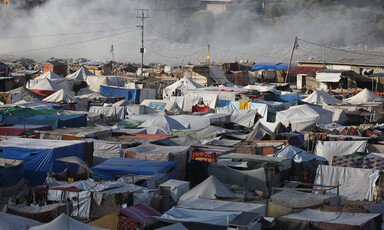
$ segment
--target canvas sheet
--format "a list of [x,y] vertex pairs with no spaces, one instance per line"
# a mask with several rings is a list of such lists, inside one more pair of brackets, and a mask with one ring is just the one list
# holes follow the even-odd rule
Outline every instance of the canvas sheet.
[[315,153],[318,157],[319,156],[326,158],[331,165],[332,161],[332,160],[334,156],[342,156],[351,154],[357,152],[365,152],[367,144],[367,141],[318,141],[316,144]]
[[247,203],[241,202],[226,201],[220,200],[216,200],[199,198],[195,200],[190,202],[179,205],[177,206],[184,209],[204,210],[211,211],[225,211],[246,212],[250,212],[259,213],[263,215],[264,217],[266,214],[266,204]]
[[284,218],[300,220],[306,221],[321,222],[336,224],[340,224],[351,225],[362,227],[364,224],[378,216],[378,214],[362,213],[358,213],[336,212],[324,212],[316,210],[307,209],[302,212],[288,215],[282,217]]
[[96,92],[100,93],[100,86],[103,85],[107,85],[107,77],[105,76],[88,76],[86,80],[86,82],[88,85],[90,90]]
[[254,124],[256,114],[256,110],[237,110],[227,107],[222,108],[218,107],[217,109],[216,107],[216,113],[221,114],[230,114],[231,116],[231,122],[232,122],[245,127],[251,128]]
[[315,106],[307,105],[300,105],[296,106],[292,106],[287,110],[277,112],[276,117],[276,122],[281,122],[285,125],[288,125],[290,123],[294,124],[295,123],[303,123],[312,122],[322,124],[327,124],[332,123],[332,118],[333,114],[331,111],[325,110]]
[[168,211],[161,216],[156,218],[156,219],[171,223],[178,222],[186,222],[203,223],[212,225],[227,226],[228,222],[232,221],[235,217],[242,212],[233,212],[229,211],[225,212],[216,211],[196,210],[186,209],[174,207]]
[[[323,165],[319,165],[314,182],[314,184],[320,184],[324,185],[333,186],[340,184],[339,193],[342,199],[353,200],[364,200],[373,201],[374,197],[374,189],[377,178],[378,179],[380,171],[372,169],[363,169],[343,167],[331,166]],[[326,195],[336,195],[336,189],[326,191]]]
[[89,108],[89,112],[98,114],[102,114],[106,116],[107,117],[112,117],[116,116],[116,118],[120,119],[124,119],[126,114],[126,110],[125,107],[110,107],[96,106],[92,106]]

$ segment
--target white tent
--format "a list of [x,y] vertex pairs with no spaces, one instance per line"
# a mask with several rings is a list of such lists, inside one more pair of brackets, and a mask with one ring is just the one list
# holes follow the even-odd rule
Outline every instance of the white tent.
[[281,122],[285,125],[292,124],[292,131],[296,130],[298,131],[309,130],[317,124],[327,124],[332,123],[333,112],[314,106],[310,105],[300,105],[291,107],[287,110],[277,112],[276,117],[276,122]]
[[276,94],[278,94],[281,92],[277,89],[276,85],[264,84],[257,84],[253,85],[248,85],[242,88],[247,89],[255,90],[259,92],[272,92]]
[[262,140],[266,134],[273,136],[275,133],[276,135],[276,128],[282,123],[278,122],[275,123],[264,121],[260,119],[261,120],[258,120],[256,124],[252,127],[253,131],[250,132],[247,136],[246,141],[258,140]]
[[316,105],[331,104],[341,104],[342,102],[342,101],[335,98],[334,97],[323,90],[315,90],[313,93],[306,98],[301,101]]
[[320,156],[314,155],[306,151],[294,146],[290,145],[273,155],[276,157],[291,158],[297,163],[306,162],[310,161],[314,159],[325,162],[327,161],[325,158]]
[[367,144],[367,141],[318,141],[316,144],[315,153],[316,155],[321,156],[327,159],[330,165],[334,156],[341,156],[351,154],[355,152],[365,152]]
[[30,84],[26,87],[29,89],[42,90],[53,91],[57,91],[63,88],[61,87],[53,81],[49,79],[46,78],[46,79],[39,80],[37,83],[32,85],[31,82],[29,82]]
[[80,80],[84,81],[88,79],[86,78],[89,76],[94,76],[94,74],[87,69],[83,67],[80,68],[80,69],[73,73],[67,76],[66,75],[66,79],[71,80]]
[[66,102],[67,103],[84,103],[78,99],[77,99],[73,96],[67,91],[64,89],[62,89],[49,96],[42,100],[45,102],[58,103],[62,101]]
[[48,223],[37,226],[31,227],[30,226],[29,230],[43,230],[62,229],[81,230],[102,230],[102,228],[100,228],[90,225],[81,222],[69,217],[65,214],[64,213],[60,215],[60,216]]
[[235,198],[236,198],[236,195],[234,194],[225,187],[215,176],[212,175],[198,185],[193,188],[189,191],[181,196],[179,200],[179,204],[181,204],[189,202],[195,200],[199,198],[212,199],[217,199],[218,197]]
[[[145,127],[143,128],[150,127],[154,127],[158,128],[164,132],[164,133],[169,135],[171,134],[171,130],[179,130],[191,128],[188,125],[188,124],[181,123],[178,121],[168,116],[151,116],[153,117],[147,120],[138,127]],[[152,133],[147,133],[150,134]]]
[[145,112],[148,113],[158,113],[173,114],[177,114],[182,112],[182,110],[175,101],[159,100],[145,100],[139,105],[143,105],[146,106]]
[[381,97],[377,95],[368,89],[365,89],[361,91],[361,92],[354,96],[343,100],[344,102],[352,104],[361,104],[377,102],[384,102],[384,98]]
[[12,229],[19,230],[24,230],[31,229],[30,227],[41,225],[42,223],[39,222],[31,219],[15,215],[9,214],[4,212],[0,212],[0,229],[4,229],[5,230],[9,229],[12,230]]
[[52,80],[57,79],[63,79],[62,77],[51,71],[48,71],[39,76],[33,79],[35,80],[39,80],[48,79]]
[[163,89],[163,97],[170,96],[172,95],[172,91],[173,92],[177,89],[181,90],[190,89],[203,88],[203,87],[187,77],[186,75],[185,77],[167,87]]

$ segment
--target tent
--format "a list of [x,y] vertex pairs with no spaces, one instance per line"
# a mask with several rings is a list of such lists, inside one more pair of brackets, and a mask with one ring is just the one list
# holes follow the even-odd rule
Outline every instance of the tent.
[[365,88],[365,89],[361,91],[361,92],[354,96],[343,100],[343,102],[351,104],[362,104],[378,102],[384,102],[384,98],[379,96],[368,89]]
[[46,79],[39,80],[37,83],[32,86],[27,86],[28,89],[40,95],[42,95],[46,96],[51,94],[63,88],[51,80],[46,78]]
[[54,129],[64,127],[83,127],[87,126],[87,114],[80,114],[78,115],[41,115],[19,116],[12,116],[4,115],[0,116],[1,122],[11,124],[18,124],[39,125],[47,125]]
[[190,89],[203,88],[203,87],[186,76],[183,77],[183,78],[176,82],[163,89],[163,95],[164,99],[166,96],[172,96],[172,93],[175,92],[176,89],[181,90]]
[[60,90],[52,94],[44,99],[42,100],[45,102],[57,103],[64,102],[69,104],[70,103],[75,103],[82,104],[83,102],[71,95],[68,91],[64,89],[60,89]]
[[24,178],[24,161],[20,160],[10,159],[0,158],[0,188],[9,186],[14,185]]
[[299,213],[291,214],[277,218],[276,228],[281,229],[291,230],[302,229],[344,229],[348,230],[357,229],[381,229],[381,221],[380,214],[362,213],[332,212],[328,212],[316,210],[307,209]]
[[[169,116],[162,116],[158,115],[160,116],[151,116],[151,118],[147,120],[138,127],[151,128],[155,127],[159,129],[164,133],[170,135],[171,134],[171,130],[181,130],[186,129],[191,127],[187,124],[182,122],[180,122]],[[141,119],[138,116],[137,120]],[[129,116],[130,118],[134,116]],[[151,133],[147,132],[149,133],[147,134],[153,134]],[[139,116],[141,115],[136,115]],[[136,118],[131,118],[134,119]]]
[[335,98],[334,97],[323,90],[315,90],[313,93],[306,98],[302,100],[304,102],[317,105],[321,105],[326,104],[326,105],[333,104],[341,104],[342,102],[342,101]]
[[282,123],[280,122],[273,123],[264,121],[262,120],[258,120],[254,126],[251,128],[253,129],[247,136],[246,141],[261,140],[265,138],[265,137],[269,137],[266,139],[274,139],[275,134],[279,134],[282,129],[285,130],[285,127],[282,127]]
[[179,199],[179,204],[183,204],[200,198],[211,199],[216,199],[220,197],[227,198],[234,198],[238,197],[234,194],[223,185],[216,177],[211,175],[210,177],[209,177],[198,185],[193,188],[189,191],[183,194]]
[[161,146],[149,143],[145,143],[137,147],[134,147],[125,149],[125,153],[130,155],[138,159],[152,160],[169,161],[178,161],[177,174],[178,179],[183,180],[186,178],[187,172],[187,165],[189,157],[191,154],[191,146]]
[[82,67],[75,72],[67,76],[66,75],[66,79],[71,80],[79,80],[86,81],[88,76],[94,76],[94,74],[87,69],[83,67]]
[[51,71],[48,71],[39,76],[33,79],[33,80],[37,80],[50,79],[50,80],[57,79],[63,79],[62,77]]
[[[76,156],[83,159],[84,149],[84,142],[76,141],[67,142],[69,141],[49,140],[22,138],[11,138],[11,139],[0,141],[0,148],[3,152],[0,152],[0,157],[12,159],[23,160],[24,162],[24,175],[28,180],[32,186],[44,184],[48,172],[62,172],[66,167],[65,163],[56,161],[57,158],[69,156]],[[76,171],[73,167],[71,171]]]
[[322,157],[326,158],[330,165],[334,156],[341,156],[351,154],[357,152],[365,152],[366,150],[367,145],[367,141],[363,140],[364,141],[319,141],[316,143],[315,154]]
[[278,89],[277,91],[276,85],[262,84],[257,84],[253,85],[248,85],[242,88],[246,89],[255,90],[259,92],[265,93],[266,92],[271,92],[275,94],[279,94],[280,93]]
[[306,162],[310,161],[314,159],[318,161],[325,162],[327,162],[327,158],[326,160],[325,158],[320,156],[314,155],[304,150],[294,146],[290,145],[273,155],[276,157],[291,158],[297,163]]
[[148,100],[144,100],[140,105],[146,106],[146,113],[157,113],[174,114],[178,114],[182,112],[183,111],[175,101],[161,100],[150,100],[146,99]]
[[39,222],[28,218],[23,217],[10,214],[4,212],[0,212],[0,228],[6,230],[12,230],[10,229],[24,230],[31,229],[31,227],[38,226],[42,224],[42,223]]
[[119,87],[112,86],[100,85],[100,94],[105,95],[116,95],[125,97],[125,101],[126,100],[130,103],[135,104],[139,104],[140,92],[140,90],[138,89],[130,89]]
[[54,105],[45,103],[40,100],[36,98],[32,98],[34,99],[25,99],[17,102],[13,104],[12,105],[12,106],[16,106],[22,108],[29,108],[37,110],[38,109],[52,109]]
[[102,230],[102,228],[97,227],[83,223],[72,218],[63,213],[58,217],[49,223],[31,227],[30,226],[29,230],[44,230],[61,229],[82,230]]
[[[123,208],[119,210],[120,215],[119,216],[120,219],[124,218],[125,225],[129,225],[135,229],[139,226],[143,227],[145,224],[146,218],[152,216],[161,216],[161,214],[157,211],[149,206],[144,204],[137,204],[139,205],[134,205],[127,208]],[[123,227],[123,224],[119,225]]]
[[[346,167],[331,166],[325,165],[320,165],[317,169],[316,178],[315,176],[314,184],[320,185],[335,186],[340,185],[339,190],[339,194],[342,199],[353,200],[363,200],[374,201],[374,193],[376,185],[375,185],[378,178],[381,170],[365,169]],[[327,190],[325,194],[329,194],[336,195],[336,188],[331,190]],[[321,189],[321,186],[313,186],[317,189]]]
[[276,117],[276,122],[281,122],[285,125],[292,124],[292,131],[296,130],[300,132],[306,130],[310,130],[315,127],[316,124],[327,124],[332,123],[332,118],[333,114],[332,112],[315,106],[309,105],[299,105],[297,106],[293,106],[286,110],[277,112]]
[[222,70],[217,66],[209,66],[209,71],[210,77],[217,83],[215,84],[231,87],[235,86],[227,79],[227,78]]
[[154,175],[157,173],[162,173],[167,174],[169,179],[176,179],[177,175],[176,171],[178,162],[166,161],[157,161],[137,159],[127,158],[111,158],[98,165],[91,168],[93,172],[99,175],[100,178],[107,180],[114,180],[115,176],[127,174],[140,175]]

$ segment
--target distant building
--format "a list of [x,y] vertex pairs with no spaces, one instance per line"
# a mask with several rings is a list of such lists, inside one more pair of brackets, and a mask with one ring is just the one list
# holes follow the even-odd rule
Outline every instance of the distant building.
[[88,61],[84,62],[81,62],[77,64],[83,67],[84,67],[94,74],[97,75],[111,75],[112,71],[112,61],[108,62],[92,61]]
[[65,77],[67,74],[67,65],[60,62],[54,61],[48,61],[43,64],[43,73],[50,71],[55,73],[60,76]]
[[8,76],[9,74],[9,67],[5,64],[2,62],[0,62],[0,76]]
[[3,0],[2,3],[3,5],[8,6],[15,7],[32,8],[36,6],[40,5],[44,3],[49,0]]

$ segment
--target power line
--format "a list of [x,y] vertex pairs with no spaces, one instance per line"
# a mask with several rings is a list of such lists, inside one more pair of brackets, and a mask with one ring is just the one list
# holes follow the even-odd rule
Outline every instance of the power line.
[[75,42],[55,46],[47,47],[33,49],[21,51],[17,51],[0,53],[2,55],[15,54],[20,53],[24,53],[38,51],[51,49],[65,47],[83,43],[88,42],[99,40],[103,39],[120,35],[137,30],[137,28],[134,28],[134,29],[110,35],[96,38],[92,39]]
[[[367,56],[380,57],[384,57],[384,55],[375,54],[367,53],[363,53],[363,51],[353,50],[349,50],[337,48],[332,47],[324,45],[319,44],[312,42],[301,39],[297,39],[299,40],[306,43],[321,47],[333,50],[349,53],[362,55]],[[373,52],[379,52],[377,51],[370,51]]]
[[183,58],[191,57],[195,55],[204,51],[205,49],[205,48],[203,49],[188,55],[182,56],[170,56],[162,54],[156,51],[149,48],[146,48],[147,50],[152,52],[153,53],[157,54],[157,55],[165,57],[170,58],[178,59]]
[[0,39],[10,39],[27,38],[33,38],[50,37],[63,36],[72,35],[85,34],[98,33],[115,31],[131,29],[135,28],[136,27],[133,27],[129,28],[122,28],[107,30],[92,31],[82,32],[66,33],[56,34],[38,35],[30,35],[12,36],[0,36]]

